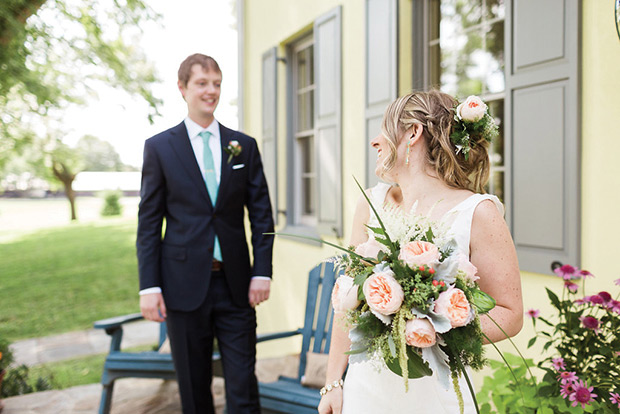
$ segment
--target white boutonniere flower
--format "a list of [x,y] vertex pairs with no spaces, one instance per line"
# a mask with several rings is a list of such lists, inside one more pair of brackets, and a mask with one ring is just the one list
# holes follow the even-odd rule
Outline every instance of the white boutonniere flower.
[[237,140],[230,140],[228,146],[224,147],[224,151],[230,156],[228,158],[227,163],[231,163],[232,158],[238,156],[242,151],[242,147]]

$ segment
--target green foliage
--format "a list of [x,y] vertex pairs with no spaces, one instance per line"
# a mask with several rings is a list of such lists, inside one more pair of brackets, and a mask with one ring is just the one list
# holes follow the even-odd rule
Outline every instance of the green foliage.
[[0,338],[0,371],[5,369],[14,362],[14,356],[11,350],[9,341],[1,337]]
[[103,194],[104,201],[104,205],[101,212],[101,216],[117,216],[122,214],[122,205],[120,204],[120,200],[123,194],[119,191],[108,191]]
[[28,366],[23,364],[16,367],[12,367],[8,369],[2,383],[2,387],[0,397],[4,398],[19,395],[48,390],[52,388],[50,379],[44,377],[32,375]]
[[50,127],[46,120],[62,117],[62,109],[71,104],[82,104],[94,95],[95,86],[101,83],[122,89],[145,100],[150,107],[149,120],[158,115],[159,100],[152,95],[151,86],[156,81],[155,70],[138,47],[141,23],[158,17],[143,0],[3,0],[0,4],[0,113],[4,114],[0,127],[0,170],[12,156],[35,142],[38,136],[33,131]]

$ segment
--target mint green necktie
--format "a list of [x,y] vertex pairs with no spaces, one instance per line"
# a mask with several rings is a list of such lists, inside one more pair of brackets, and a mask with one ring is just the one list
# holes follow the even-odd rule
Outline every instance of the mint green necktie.
[[[203,141],[203,164],[205,171],[204,180],[213,206],[215,206],[217,198],[218,186],[216,178],[213,155],[209,145],[209,140],[212,134],[208,131],[203,131],[199,134]],[[222,261],[221,249],[218,238],[216,234],[214,245],[213,257],[217,260]]]

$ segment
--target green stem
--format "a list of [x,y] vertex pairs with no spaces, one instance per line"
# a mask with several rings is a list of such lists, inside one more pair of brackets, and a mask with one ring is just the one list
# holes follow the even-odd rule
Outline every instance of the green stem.
[[[519,349],[510,337],[496,321],[487,313],[486,316],[496,325],[509,341],[517,352],[521,358],[525,365],[529,373],[531,378],[533,379],[535,378],[526,360],[522,354]],[[486,338],[491,342],[489,338],[485,335]]]
[[330,242],[323,240],[323,239],[288,233],[273,232],[264,233],[264,235],[270,235],[285,236],[304,239],[315,241],[320,243],[325,244],[338,249],[358,258],[364,261],[371,263],[376,264],[376,259],[364,257],[358,254],[351,250]]
[[458,355],[454,352],[452,352],[453,356],[459,367],[459,368],[463,374],[470,392],[476,409],[476,413],[480,414],[479,406],[478,405],[474,390],[468,375],[462,362]]
[[374,213],[380,225],[382,230],[384,231],[386,239],[390,246],[390,251],[395,253],[396,249],[394,243],[392,242],[384,225],[379,215],[371,201],[361,185],[360,184],[355,177],[353,177],[357,185],[361,191],[364,197],[367,201],[370,207]]
[[496,350],[500,356],[511,373],[519,390],[524,407],[525,405],[525,401],[523,392],[521,386],[520,382],[517,378],[517,377],[512,368],[508,362],[505,358],[503,354],[495,344],[486,334],[482,333],[482,334]]

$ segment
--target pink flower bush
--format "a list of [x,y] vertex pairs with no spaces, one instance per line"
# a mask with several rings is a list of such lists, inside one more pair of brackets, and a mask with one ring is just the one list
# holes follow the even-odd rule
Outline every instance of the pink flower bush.
[[528,316],[534,319],[534,318],[538,318],[540,314],[540,310],[536,309],[529,309],[526,313]]
[[610,393],[610,400],[613,404],[617,404],[618,408],[620,408],[620,394],[616,393]]
[[568,398],[575,392],[574,383],[572,382],[567,382],[562,384],[560,390],[560,394],[564,399]]
[[614,284],[618,285],[619,287],[620,285],[620,277],[618,280],[617,278],[614,282]]
[[436,333],[432,324],[427,319],[417,318],[407,321],[406,325],[405,336],[407,344],[415,347],[424,348],[433,346],[436,342]]
[[573,293],[577,292],[577,291],[579,287],[577,284],[571,281],[567,280],[564,285],[569,291]]
[[571,383],[575,382],[578,378],[575,372],[562,371],[558,376],[558,380],[563,384],[567,383]]
[[591,330],[595,331],[596,334],[598,334],[600,330],[600,322],[597,318],[590,316],[584,316],[586,317],[581,316],[579,319],[584,327]]
[[574,279],[578,271],[578,269],[570,265],[567,264],[554,269],[555,274],[557,275],[565,280],[569,280]]
[[331,297],[332,301],[332,305],[335,312],[345,312],[348,310],[356,308],[360,304],[360,300],[358,298],[358,287],[354,283],[353,278],[345,275],[340,275],[336,281],[333,288]]
[[384,250],[385,246],[382,245],[373,238],[371,236],[366,242],[362,243],[356,247],[355,252],[356,253],[364,257],[373,258],[377,258],[379,252]]
[[469,303],[463,291],[454,287],[450,287],[439,295],[438,299],[435,301],[434,312],[440,315],[447,317],[450,321],[452,328],[464,326],[471,322],[474,316]]
[[569,397],[569,401],[573,401],[572,406],[575,407],[579,404],[581,404],[584,410],[587,403],[588,404],[596,398],[598,395],[593,393],[593,387],[588,387],[586,382],[580,380],[579,382],[574,384],[575,390]]
[[410,267],[419,266],[433,266],[438,263],[440,256],[437,246],[431,243],[422,241],[414,241],[408,243],[401,247],[401,250],[398,258],[404,262]]
[[558,371],[565,369],[565,363],[563,358],[559,357],[560,358],[552,358],[552,366]]
[[367,303],[371,310],[383,315],[391,315],[398,311],[404,299],[404,292],[402,288],[395,278],[392,270],[386,270],[372,275],[363,283],[363,292]]

